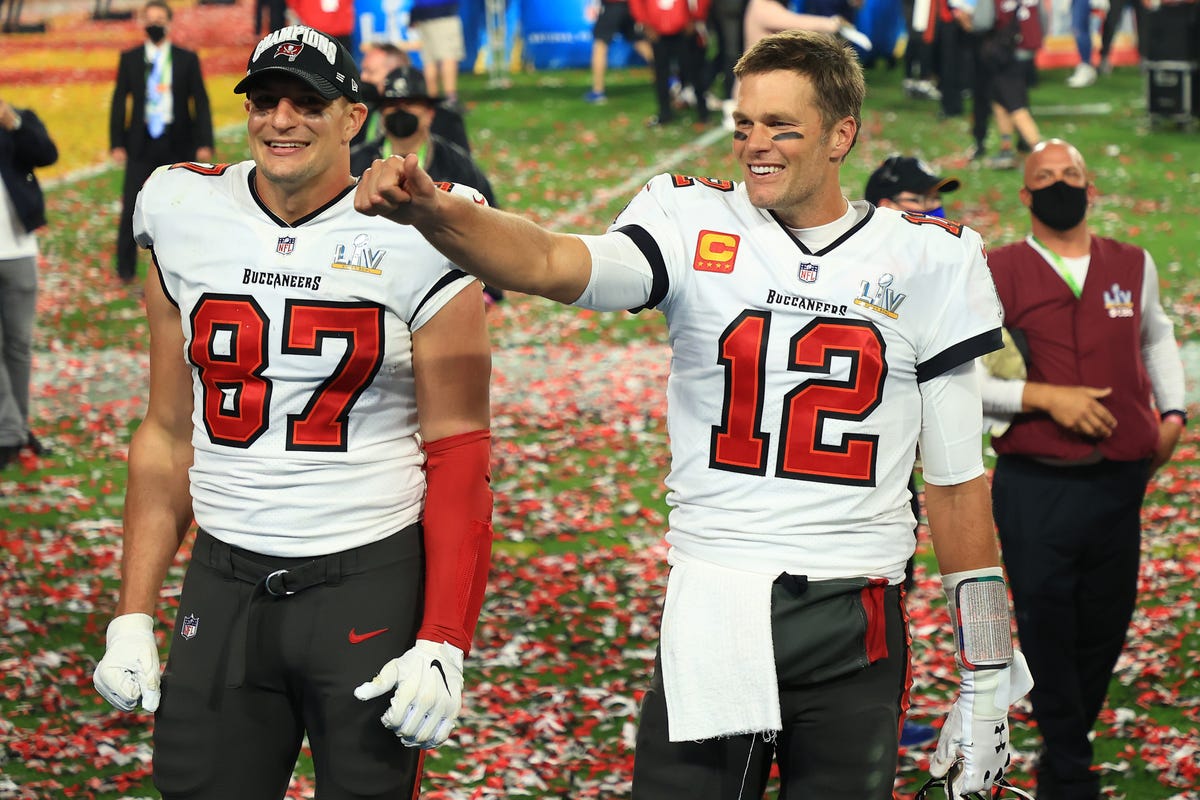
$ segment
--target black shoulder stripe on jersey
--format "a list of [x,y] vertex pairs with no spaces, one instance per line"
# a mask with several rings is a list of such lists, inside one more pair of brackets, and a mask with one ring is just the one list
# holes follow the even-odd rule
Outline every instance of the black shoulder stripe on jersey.
[[650,295],[645,305],[628,310],[632,313],[636,313],[649,308],[656,308],[665,297],[669,286],[669,278],[661,251],[651,234],[640,226],[630,224],[615,230],[625,235],[636,245],[650,266],[652,273],[652,285]]
[[917,365],[917,382],[922,383],[938,376],[960,365],[993,351],[1001,349],[1003,345],[1001,329],[997,327],[954,345],[926,361]]
[[163,291],[164,295],[172,305],[179,309],[179,304],[171,294],[167,287],[163,274],[162,269],[157,260],[156,253],[152,246],[149,251],[156,276]]
[[449,272],[440,279],[434,285],[421,300],[417,305],[407,322],[410,328],[410,330],[413,322],[419,314],[424,305],[441,290],[451,283],[467,275],[463,270],[454,269]]

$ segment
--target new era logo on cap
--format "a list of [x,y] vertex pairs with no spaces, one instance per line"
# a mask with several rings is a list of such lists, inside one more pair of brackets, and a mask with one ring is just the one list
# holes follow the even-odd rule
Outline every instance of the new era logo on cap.
[[331,100],[343,95],[353,102],[361,102],[360,81],[357,66],[349,52],[336,40],[320,31],[303,25],[286,26],[271,33],[259,42],[249,60],[246,75],[234,88],[235,93],[245,93],[259,76],[281,73],[296,77],[311,85],[321,96]]

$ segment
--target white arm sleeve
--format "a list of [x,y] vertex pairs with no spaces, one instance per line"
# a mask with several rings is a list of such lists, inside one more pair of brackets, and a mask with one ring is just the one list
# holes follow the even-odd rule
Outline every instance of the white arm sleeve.
[[982,454],[982,411],[979,382],[975,364],[973,360],[920,384],[922,403],[922,419],[919,446],[922,459],[924,480],[932,484],[942,486],[962,483],[984,473]]
[[990,374],[981,361],[977,360],[983,411],[999,416],[1019,414],[1023,408],[1023,393],[1027,380],[998,378]]
[[1156,266],[1148,250],[1145,254],[1145,262],[1142,301],[1141,353],[1150,379],[1157,408],[1161,412],[1172,410],[1184,411],[1186,407],[1184,370],[1172,322],[1167,316],[1161,305]]
[[581,295],[572,303],[576,306],[599,311],[614,311],[638,308],[646,305],[651,295],[653,276],[650,265],[634,242],[626,235],[614,231],[601,235],[578,235],[591,254],[592,268],[589,283]]

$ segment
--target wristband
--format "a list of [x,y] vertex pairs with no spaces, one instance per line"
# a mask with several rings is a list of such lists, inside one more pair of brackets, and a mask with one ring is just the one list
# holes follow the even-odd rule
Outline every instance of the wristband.
[[1186,426],[1187,418],[1185,413],[1179,410],[1170,410],[1161,415],[1161,421],[1175,420],[1182,426]]
[[957,649],[957,658],[961,667],[967,670],[998,669],[1011,665],[1013,658],[1012,637],[1006,585],[1000,566],[943,575],[943,587],[948,600],[951,622],[954,627]]

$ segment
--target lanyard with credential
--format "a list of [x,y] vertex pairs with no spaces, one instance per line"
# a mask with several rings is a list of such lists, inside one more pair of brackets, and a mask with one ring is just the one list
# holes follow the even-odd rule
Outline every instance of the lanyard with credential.
[[1057,271],[1073,293],[1077,298],[1081,297],[1082,289],[1066,266],[1062,257],[1042,243],[1035,237],[1031,237],[1033,242],[1046,254],[1050,257]]

